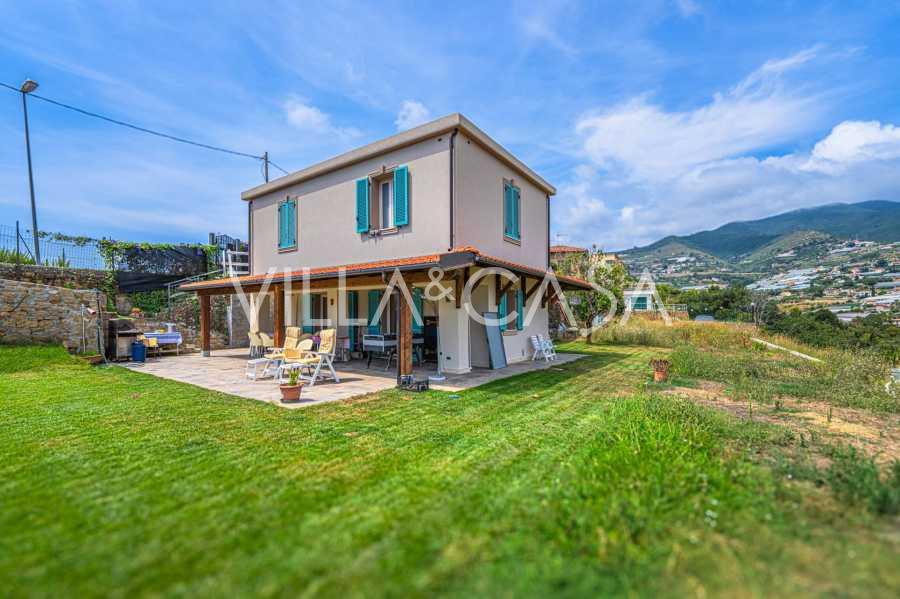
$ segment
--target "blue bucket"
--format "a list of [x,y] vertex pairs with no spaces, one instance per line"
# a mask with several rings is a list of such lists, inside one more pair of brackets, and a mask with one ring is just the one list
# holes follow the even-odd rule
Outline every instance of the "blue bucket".
[[131,345],[131,357],[133,361],[138,362],[146,362],[146,348],[143,342],[133,342]]

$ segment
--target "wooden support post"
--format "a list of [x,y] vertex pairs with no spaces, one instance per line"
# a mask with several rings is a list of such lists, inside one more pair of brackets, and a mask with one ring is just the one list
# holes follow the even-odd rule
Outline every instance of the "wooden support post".
[[276,346],[280,348],[284,346],[285,336],[285,296],[283,283],[274,285],[274,298],[274,342]]
[[399,309],[398,330],[398,363],[400,375],[411,375],[413,371],[413,363],[412,312],[412,308],[403,293],[398,293]]
[[[538,289],[539,289],[542,283],[542,280],[537,280],[531,288],[523,292],[525,293],[524,300],[526,304]],[[524,286],[523,289],[524,291]]]
[[201,347],[202,356],[206,357],[210,356],[211,348],[210,326],[211,322],[211,299],[209,295],[199,294],[200,310],[200,325]]

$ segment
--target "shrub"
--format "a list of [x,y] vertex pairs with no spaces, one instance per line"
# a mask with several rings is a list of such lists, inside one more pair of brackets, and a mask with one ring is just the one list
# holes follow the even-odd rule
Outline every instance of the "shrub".
[[835,450],[832,456],[832,462],[825,474],[825,479],[836,495],[849,502],[864,504],[875,513],[889,515],[900,514],[900,461],[895,460],[885,474],[881,475],[878,467],[872,459],[862,455],[854,447],[849,447]]

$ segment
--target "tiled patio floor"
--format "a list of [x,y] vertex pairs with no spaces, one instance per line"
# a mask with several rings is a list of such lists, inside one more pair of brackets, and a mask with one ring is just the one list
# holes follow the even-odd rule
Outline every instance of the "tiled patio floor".
[[[373,362],[372,368],[367,369],[364,361],[354,361],[334,364],[341,382],[320,382],[312,387],[303,387],[300,403],[284,404],[280,402],[280,391],[276,382],[271,378],[254,381],[246,378],[245,369],[248,357],[247,349],[214,350],[211,357],[202,357],[199,353],[186,355],[149,358],[145,364],[127,363],[123,367],[221,392],[293,408],[346,399],[391,388],[396,384],[396,368],[385,371],[383,363]],[[432,383],[431,388],[446,391],[458,391],[477,386],[496,380],[576,360],[581,356],[571,354],[559,354],[556,362],[535,361],[520,362],[499,370],[477,368],[465,375],[447,375],[446,380],[439,383]],[[430,374],[435,374],[433,370],[416,368],[415,374],[417,378],[424,378]]]

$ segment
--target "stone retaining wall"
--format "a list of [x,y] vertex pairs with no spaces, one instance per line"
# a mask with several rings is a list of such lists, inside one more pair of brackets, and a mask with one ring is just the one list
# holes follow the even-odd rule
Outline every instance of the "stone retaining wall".
[[[74,351],[82,351],[82,318],[81,309],[83,305],[95,310],[99,294],[100,305],[105,307],[106,299],[104,294],[91,290],[73,289],[0,278],[0,344],[27,343],[59,343]],[[96,316],[86,315],[84,327],[88,353],[97,353],[96,332]]]
[[18,265],[7,263],[0,263],[0,279],[14,280],[80,290],[103,289],[105,280],[105,271],[88,269],[59,268],[50,266]]

